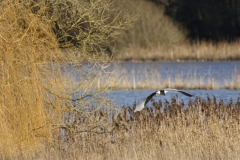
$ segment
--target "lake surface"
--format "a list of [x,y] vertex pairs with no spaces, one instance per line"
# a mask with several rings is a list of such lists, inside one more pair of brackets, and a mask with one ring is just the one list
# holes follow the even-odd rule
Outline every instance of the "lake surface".
[[[194,80],[203,79],[202,83],[207,83],[207,80],[214,79],[215,83],[219,85],[219,88],[223,88],[229,83],[234,86],[239,86],[240,72],[240,62],[143,62],[139,63],[129,62],[116,63],[118,73],[121,75],[122,79],[130,79],[130,82],[133,77],[136,82],[140,81],[147,78],[154,79],[153,81],[162,81],[169,78],[174,79],[189,79],[191,84],[191,78],[195,76]],[[211,97],[216,96],[218,103],[222,98],[226,104],[232,99],[234,103],[236,102],[240,93],[240,90],[229,90],[225,89],[209,90],[201,90],[184,90],[195,96],[190,98],[183,95],[177,92],[168,92],[167,96],[162,96],[154,97],[155,100],[163,100],[165,99],[171,102],[171,98],[177,94],[179,101],[183,100],[186,105],[189,99],[194,100],[197,96],[205,99],[209,96]],[[153,90],[114,90],[111,94],[107,94],[109,98],[112,98],[117,103],[121,106],[133,106],[134,102],[139,103],[146,97],[155,91],[160,89],[161,84]],[[174,80],[170,83],[174,86]]]
[[[213,98],[215,96],[218,103],[221,99],[224,100],[224,103],[228,103],[232,99],[234,103],[236,103],[240,94],[240,90],[183,90],[189,93],[195,95],[192,97],[188,97],[178,92],[168,92],[165,96],[161,96],[153,97],[157,102],[160,98],[163,102],[165,99],[171,102],[171,98],[177,94],[178,96],[178,100],[179,102],[183,101],[185,105],[186,104],[187,104],[190,99],[195,100],[196,97],[200,97],[206,100],[208,96]],[[107,97],[114,99],[114,102],[118,104],[120,108],[121,107],[124,106],[128,106],[132,107],[135,102],[138,104],[142,101],[149,95],[155,91],[156,90],[117,90],[110,93],[106,93]],[[151,106],[151,103],[149,103],[148,106]]]
[[[180,93],[176,92],[168,92],[166,96],[162,96],[154,97],[156,101],[160,100],[158,99],[171,101],[171,98],[177,94],[179,102],[183,101],[186,105],[189,99],[195,100],[196,97],[200,97],[204,99],[215,96],[218,102],[222,99],[226,104],[232,99],[234,103],[237,101],[240,93],[240,90],[223,89],[230,85],[236,88],[240,88],[240,62],[140,62],[142,63],[127,62],[115,63],[117,73],[121,80],[120,80],[118,84],[120,86],[128,84],[132,89],[132,85],[144,84],[152,89],[136,90],[129,90],[117,89],[110,93],[106,93],[106,96],[114,100],[114,101],[119,107],[124,106],[130,106],[132,107],[135,102],[138,104],[154,91],[169,87],[172,88],[180,84],[179,79],[182,85],[189,83],[188,84],[190,87],[196,85],[211,85],[213,81],[215,86],[218,85],[215,90],[210,90],[198,89],[190,90],[186,87],[180,89],[186,91],[196,96],[190,98],[185,96]],[[171,79],[171,85],[166,87],[162,84],[166,81],[168,82],[168,79]],[[104,81],[100,83],[109,83]],[[110,71],[113,67],[111,65]]]

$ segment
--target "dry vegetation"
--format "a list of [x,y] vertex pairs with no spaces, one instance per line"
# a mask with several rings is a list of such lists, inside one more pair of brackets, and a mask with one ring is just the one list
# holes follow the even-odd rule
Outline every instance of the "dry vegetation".
[[157,6],[151,2],[143,0],[139,1],[132,1],[125,7],[130,10],[139,4],[139,19],[132,28],[124,32],[124,34],[117,40],[117,44],[115,52],[117,61],[214,61],[219,61],[240,60],[240,53],[239,55],[240,48],[239,41],[233,42],[229,42],[225,41],[216,43],[217,42],[213,42],[197,41],[191,42],[187,37],[187,31],[182,26],[175,22],[164,14],[164,7]]
[[[88,3],[84,1],[44,1],[8,1],[0,1],[1,8],[0,13],[0,95],[0,159],[160,159],[177,159],[193,158],[205,159],[210,158],[237,159],[239,151],[239,102],[226,104],[209,99],[206,101],[198,98],[193,102],[189,102],[187,109],[183,109],[183,104],[177,103],[175,99],[170,103],[153,102],[153,110],[147,109],[141,113],[133,114],[133,108],[124,108],[118,112],[113,108],[112,102],[100,94],[106,91],[115,80],[109,80],[112,74],[106,69],[111,59],[105,57],[103,52],[106,48],[106,44],[116,38],[120,31],[129,28],[136,18],[128,14],[124,15],[120,10],[116,9],[111,1],[92,1]],[[60,47],[70,46],[74,47],[63,52]],[[81,13],[80,19],[73,19],[75,13]],[[53,31],[56,24],[59,26],[57,36]],[[80,62],[86,58],[90,63],[86,65]],[[63,18],[74,20],[64,24]],[[108,15],[114,11],[118,11],[114,17]],[[76,6],[80,7],[82,12],[74,10]],[[65,7],[76,12],[68,12]],[[101,84],[99,80],[109,82]],[[102,13],[100,18],[98,12]]]
[[118,38],[117,43],[116,49],[124,50],[125,48],[126,50],[130,49],[130,51],[138,48],[147,49],[155,48],[161,46],[168,48],[174,45],[183,43],[186,39],[186,34],[180,25],[176,23],[168,17],[164,15],[164,7],[158,6],[149,1],[143,0],[134,0],[128,3],[124,6],[129,10],[133,10],[137,7],[139,7],[139,18],[131,29],[127,30]]
[[[101,126],[107,125],[107,123],[100,122],[91,115],[92,110],[88,110],[93,105],[97,111],[103,106],[111,110],[111,101],[99,94],[108,90],[108,84],[102,86],[101,89],[96,90],[95,82],[99,79],[107,79],[112,73],[104,71],[111,59],[106,57],[103,52],[105,47],[104,42],[114,39],[122,30],[128,28],[134,20],[128,14],[120,16],[118,15],[109,16],[111,12],[121,12],[109,1],[93,1],[89,2],[83,1],[36,1],[28,0],[23,2],[3,0],[0,3],[1,8],[0,13],[0,84],[1,91],[0,94],[0,127],[1,131],[0,136],[0,155],[1,159],[6,159],[29,153],[35,153],[51,143],[53,144],[62,128],[70,130],[84,131]],[[69,125],[70,119],[65,118],[76,114],[80,115],[90,122],[84,126],[74,125]],[[71,35],[75,40],[76,46],[69,49],[59,50],[64,45],[71,45],[73,42],[67,38],[75,30],[78,34]],[[81,12],[79,19],[71,19],[72,14]],[[57,34],[53,32],[57,24],[62,34]],[[86,65],[81,63],[84,58],[90,62]],[[89,24],[83,30],[82,23]],[[60,25],[64,23],[64,17],[66,22],[69,26]],[[80,7],[77,12],[75,6]],[[94,39],[100,43],[96,44]],[[82,45],[77,42],[84,42]],[[103,13],[99,16],[99,12]]]
[[[48,14],[48,19],[52,20],[52,26],[58,42],[60,47],[63,48],[75,47],[81,50],[81,52],[91,54],[93,55],[102,53],[109,49],[108,44],[116,39],[123,31],[128,29],[132,26],[138,15],[134,9],[130,13],[124,9],[122,0],[118,1],[119,4],[117,6],[115,1],[109,0],[98,1],[98,0],[87,1],[81,0],[82,1],[72,0],[67,1],[65,0],[56,1],[54,0],[47,1],[41,0],[37,3],[37,2],[32,6],[36,5],[42,8],[48,6],[50,11],[46,11],[46,14]],[[39,10],[35,6],[35,11]]]
[[[35,148],[40,147],[43,141],[47,142],[51,141],[51,124],[50,117],[46,116],[49,111],[45,108],[46,96],[46,86],[51,85],[51,90],[54,92],[58,90],[56,85],[45,78],[45,75],[57,75],[59,71],[58,63],[56,63],[57,68],[53,69],[46,63],[56,61],[61,62],[63,58],[62,54],[57,50],[58,46],[49,27],[44,24],[40,19],[31,14],[30,10],[26,10],[22,4],[9,1],[10,2],[1,2],[0,21],[0,60],[1,66],[0,73],[1,77],[0,82],[0,86],[1,90],[0,95],[1,98],[0,103],[0,119],[1,123],[0,126],[1,130],[0,137],[0,154],[6,156],[18,154],[22,151],[28,151],[35,150]],[[53,104],[59,103],[57,99]]]
[[[211,68],[208,68],[207,73],[203,72],[199,72],[195,69],[191,68],[184,70],[184,72],[176,71],[171,71],[171,69],[166,68],[164,71],[157,67],[154,63],[152,64],[144,64],[139,63],[135,64],[116,63],[117,68],[117,72],[115,73],[115,77],[111,77],[112,80],[117,82],[110,86],[115,89],[145,89],[168,88],[191,89],[240,89],[240,73],[239,68],[235,67],[232,72],[232,76],[225,76],[220,73],[216,72],[212,73]],[[103,80],[99,80],[99,86],[107,82]],[[119,77],[117,80],[113,78]],[[184,66],[184,61],[183,64]]]
[[116,60],[121,61],[235,61],[240,60],[240,56],[239,51],[240,51],[239,42],[237,41],[235,42],[221,42],[217,43],[209,42],[199,42],[185,43],[171,46],[171,48],[167,48],[163,46],[159,45],[158,47],[148,49],[140,48],[129,48],[125,50],[123,50],[117,55]]
[[[80,132],[76,134],[71,134],[68,132],[63,136],[59,137],[59,141],[53,146],[49,146],[37,154],[21,155],[20,159],[71,159],[239,159],[240,127],[240,97],[235,104],[231,101],[226,103],[221,100],[218,103],[215,98],[206,100],[196,97],[194,101],[189,100],[188,105],[177,102],[177,97],[173,97],[171,102],[165,101],[165,103],[152,101],[153,109],[146,108],[141,112],[133,113],[134,108],[125,107],[120,110],[118,114],[104,110],[94,112],[94,116],[100,121],[108,119],[111,123],[107,128],[100,128],[87,132]],[[82,125],[89,124],[81,116],[75,115],[76,121],[74,122]]]

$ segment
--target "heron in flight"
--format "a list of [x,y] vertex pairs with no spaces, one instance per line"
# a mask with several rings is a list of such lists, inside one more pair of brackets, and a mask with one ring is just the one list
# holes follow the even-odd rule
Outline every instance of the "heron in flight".
[[179,92],[185,95],[186,96],[190,97],[194,96],[190,94],[183,91],[178,90],[174,89],[169,89],[170,88],[166,89],[162,89],[154,92],[144,99],[144,101],[143,101],[137,106],[136,107],[134,111],[134,112],[141,111],[152,98],[154,96],[162,95],[165,96],[165,94],[169,91],[174,91]]

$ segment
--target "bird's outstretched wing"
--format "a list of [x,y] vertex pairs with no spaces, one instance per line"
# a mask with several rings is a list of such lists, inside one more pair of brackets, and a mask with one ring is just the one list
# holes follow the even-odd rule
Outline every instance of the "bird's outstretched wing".
[[180,90],[168,88],[164,89],[161,90],[169,91],[174,91],[179,92],[189,97],[190,97],[194,96],[190,94]]
[[145,101],[143,101],[138,105],[136,107],[134,111],[134,112],[141,111],[151,99],[156,93],[158,91],[154,92],[148,96],[148,97],[143,100]]
[[177,92],[179,92],[189,97],[190,97],[194,96],[190,94],[183,91],[178,90]]

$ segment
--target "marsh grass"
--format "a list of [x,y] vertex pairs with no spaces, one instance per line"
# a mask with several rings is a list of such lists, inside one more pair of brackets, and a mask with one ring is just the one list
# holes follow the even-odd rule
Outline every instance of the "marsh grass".
[[146,49],[139,47],[134,47],[124,48],[120,51],[119,52],[116,57],[116,60],[121,61],[236,61],[240,60],[240,55],[239,53],[240,49],[239,45],[239,41],[233,42],[220,42],[216,43],[212,42],[207,42],[201,41],[203,42],[186,42],[179,44],[174,44],[169,47],[160,44],[157,46],[150,48],[146,48]]
[[[198,97],[189,101],[187,105],[177,101],[178,97],[173,97],[171,101],[151,101],[153,108],[146,108],[140,112],[134,113],[133,111],[136,104],[132,107],[123,107],[118,113],[112,112],[106,112],[106,110],[96,111],[94,115],[101,121],[101,119],[108,119],[112,124],[104,128],[97,128],[84,132],[80,132],[74,135],[68,134],[63,134],[55,144],[47,147],[37,154],[21,155],[20,159],[38,158],[41,159],[238,159],[239,155],[240,129],[240,97],[236,103],[231,101],[227,102],[221,100],[217,102],[216,98],[209,97],[205,100]],[[76,115],[76,119],[78,119],[80,124],[83,125],[89,122],[82,121],[81,117]],[[65,133],[69,133],[66,129]]]
[[[123,65],[117,65],[115,76],[115,81],[118,83],[114,83],[111,87],[117,89],[147,89],[166,88],[170,88],[193,89],[239,89],[240,87],[239,75],[240,75],[238,68],[235,67],[233,71],[232,77],[226,76],[222,76],[221,74],[217,75],[217,73],[213,76],[210,67],[206,73],[197,73],[197,71],[193,69],[185,70],[184,73],[175,71],[174,74],[164,70],[164,74],[160,69],[154,65],[150,65],[147,67],[142,67],[145,65],[135,65],[138,67],[128,68],[127,65],[121,64]],[[222,78],[216,78],[220,76]],[[100,82],[104,83],[105,81]]]

